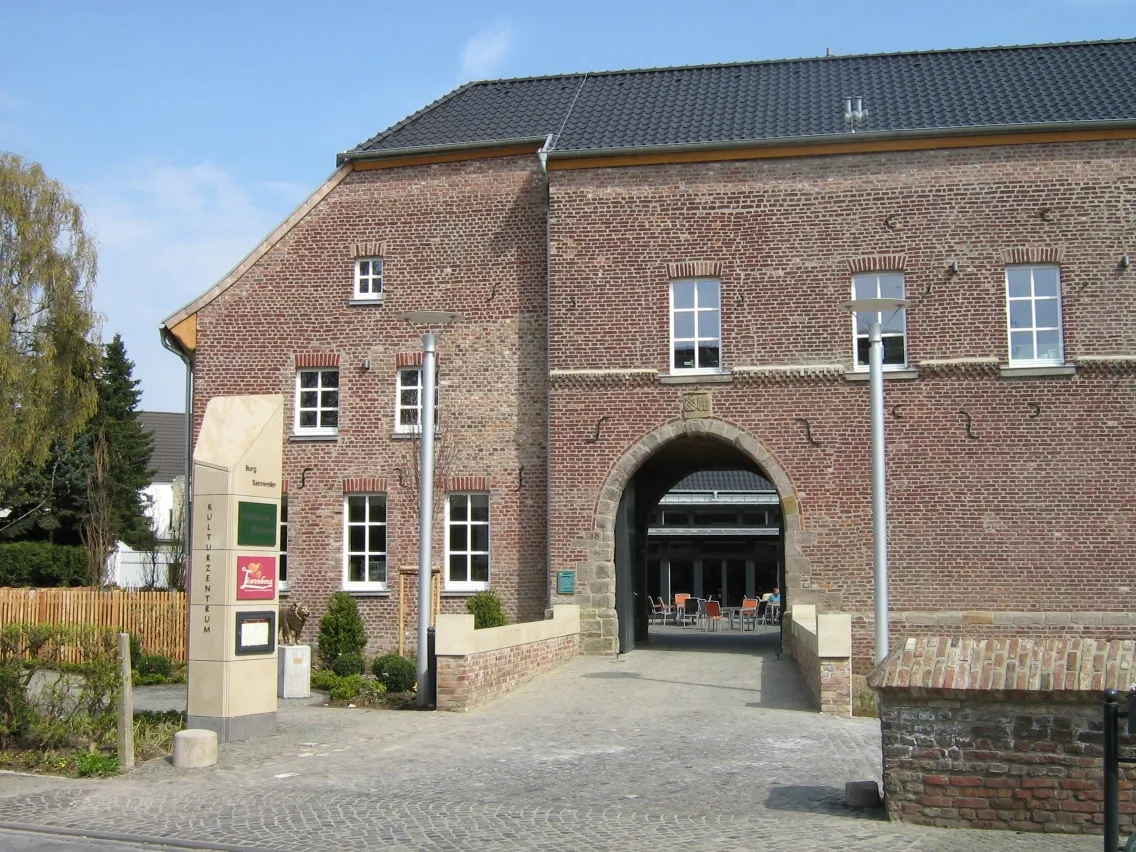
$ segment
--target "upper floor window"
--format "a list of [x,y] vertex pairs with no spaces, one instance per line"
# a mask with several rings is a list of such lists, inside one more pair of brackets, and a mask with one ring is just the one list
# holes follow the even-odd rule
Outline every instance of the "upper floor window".
[[387,506],[385,494],[361,494],[346,496],[345,527],[345,548],[344,590],[387,590]]
[[671,345],[673,370],[716,372],[721,369],[720,302],[720,282],[715,279],[685,279],[671,281]]
[[379,258],[358,258],[355,265],[355,279],[354,298],[359,299],[369,299],[378,300],[382,298],[383,292],[383,260]]
[[[853,314],[855,358],[855,370],[866,370],[869,366],[870,341],[869,334],[871,323],[877,322],[881,323],[884,368],[902,368],[907,364],[906,341],[906,308],[882,312],[860,312]],[[903,272],[880,272],[853,276],[852,293],[853,300],[861,299],[888,298],[905,299],[905,281]]]
[[[421,430],[422,407],[422,370],[416,367],[399,369],[397,383],[397,401],[395,425],[396,432],[417,432]],[[434,408],[435,414],[435,430],[437,431],[439,420],[439,386],[435,380]]]
[[1006,269],[1009,342],[1009,363],[1019,366],[1063,364],[1062,331],[1060,297],[1060,269],[1054,265],[1012,266]]
[[489,588],[490,555],[489,550],[490,521],[489,516],[489,495],[485,493],[453,494],[448,496],[446,506],[446,588],[459,591],[474,591]]
[[295,429],[297,433],[333,435],[337,433],[339,422],[339,369],[297,370],[296,388]]

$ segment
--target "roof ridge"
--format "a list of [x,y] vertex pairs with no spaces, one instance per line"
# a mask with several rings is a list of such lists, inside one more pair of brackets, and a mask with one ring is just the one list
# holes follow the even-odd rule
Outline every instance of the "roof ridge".
[[529,82],[586,77],[612,76],[648,73],[758,66],[762,65],[840,61],[844,60],[909,56],[925,56],[943,54],[980,53],[1050,48],[1079,47],[1136,43],[1136,37],[1065,42],[1034,43],[1019,45],[996,45],[973,47],[939,48],[934,49],[803,57],[785,57],[773,59],[742,60],[730,62],[586,71],[471,81],[461,88],[498,84]]

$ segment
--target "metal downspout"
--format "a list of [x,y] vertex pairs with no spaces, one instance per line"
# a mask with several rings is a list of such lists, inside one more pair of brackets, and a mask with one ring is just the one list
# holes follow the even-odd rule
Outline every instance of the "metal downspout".
[[186,571],[185,582],[188,589],[189,578],[188,573],[191,549],[193,503],[191,481],[192,467],[191,456],[193,381],[192,361],[181,347],[171,342],[172,335],[168,328],[163,327],[159,330],[163,347],[181,359],[186,367],[184,409],[185,407],[185,450],[184,473],[183,518],[184,556],[186,560]]
[[549,373],[549,366],[551,339],[551,195],[547,164],[548,154],[554,144],[554,134],[548,134],[543,147],[537,153],[539,163],[545,178],[546,194],[546,301],[545,309],[546,327],[546,349],[544,373],[546,384],[545,413],[546,451],[545,463],[546,477],[546,609],[551,607],[553,570],[551,563],[552,533],[551,512],[552,496],[551,473],[551,393]]

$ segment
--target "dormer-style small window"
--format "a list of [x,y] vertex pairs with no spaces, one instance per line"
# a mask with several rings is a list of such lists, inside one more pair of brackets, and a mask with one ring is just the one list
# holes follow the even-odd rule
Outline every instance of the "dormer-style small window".
[[355,278],[354,299],[363,300],[381,301],[383,297],[383,258],[372,257],[356,258],[355,267]]

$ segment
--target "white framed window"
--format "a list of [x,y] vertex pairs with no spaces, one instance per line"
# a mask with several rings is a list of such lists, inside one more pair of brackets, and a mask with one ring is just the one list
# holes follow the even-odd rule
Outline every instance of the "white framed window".
[[716,279],[682,279],[672,281],[670,289],[671,335],[671,369],[675,371],[712,373],[721,371],[720,294],[720,282]]
[[345,499],[344,572],[343,589],[348,590],[387,591],[387,502],[385,494],[348,495]]
[[489,495],[485,493],[448,494],[446,505],[446,588],[455,591],[477,591],[489,588],[490,568],[490,536]]
[[287,565],[288,559],[288,499],[286,494],[281,497],[280,508],[279,539],[278,572],[277,577],[278,586],[281,591],[288,591]]
[[[421,430],[422,407],[422,370],[417,367],[406,367],[398,369],[397,384],[395,431],[405,433],[417,433]],[[440,429],[439,384],[436,376],[434,397],[435,431]]]
[[1060,300],[1060,271],[1057,265],[1036,265],[1032,266],[1010,266],[1006,268],[1009,363],[1016,366],[1059,365],[1064,363],[1061,307]]
[[[907,366],[906,331],[906,308],[894,311],[874,312],[862,312],[853,314],[854,370],[865,371],[869,369],[869,329],[873,322],[881,322],[883,350],[883,369],[901,369]],[[852,299],[886,298],[905,299],[905,278],[903,272],[881,272],[854,275],[852,285]]]
[[355,265],[355,277],[354,298],[364,300],[381,300],[383,295],[383,260],[379,258],[357,258]]
[[337,434],[339,423],[339,369],[298,369],[296,382],[295,429],[296,434],[321,434],[332,435]]

